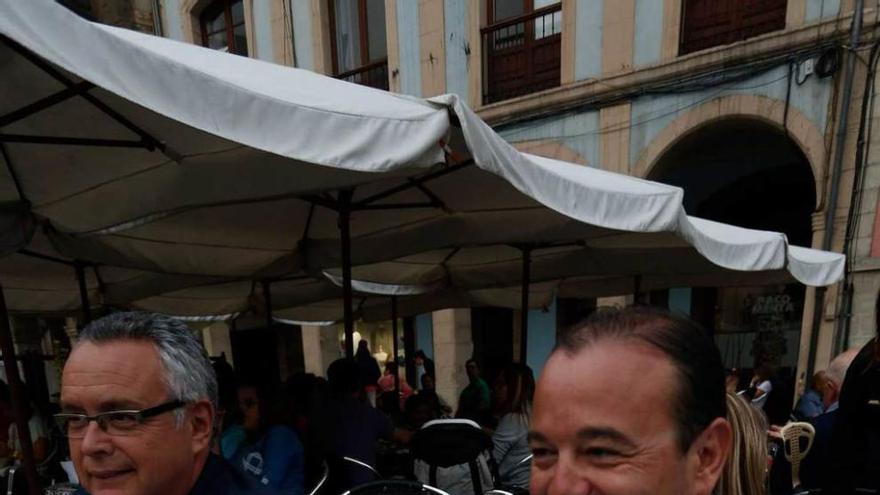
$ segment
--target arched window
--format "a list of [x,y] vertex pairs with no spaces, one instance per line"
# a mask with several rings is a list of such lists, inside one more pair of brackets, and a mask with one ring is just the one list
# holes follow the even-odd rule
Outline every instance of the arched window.
[[248,54],[243,0],[216,0],[203,10],[200,18],[203,46],[218,50],[245,56]]

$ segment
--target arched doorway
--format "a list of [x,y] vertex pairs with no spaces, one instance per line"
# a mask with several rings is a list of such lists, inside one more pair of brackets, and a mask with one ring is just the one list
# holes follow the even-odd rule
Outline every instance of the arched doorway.
[[[780,129],[764,121],[746,117],[728,117],[699,127],[676,142],[655,163],[648,175],[650,179],[682,187],[685,192],[685,209],[691,215],[750,228],[784,232],[792,244],[810,247],[812,240],[811,216],[816,206],[816,183],[808,160],[796,143]],[[776,286],[723,288],[679,288],[650,295],[653,302],[688,312],[713,334],[728,368],[746,369],[744,382],[752,370],[763,363],[775,367],[781,388],[793,388],[801,331],[805,288],[798,284]],[[790,401],[791,393],[781,389],[779,395]]]

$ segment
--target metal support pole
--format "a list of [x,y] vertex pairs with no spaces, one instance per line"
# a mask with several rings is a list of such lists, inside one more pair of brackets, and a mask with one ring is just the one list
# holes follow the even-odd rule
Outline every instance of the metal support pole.
[[75,262],[75,269],[78,282],[81,303],[82,317],[82,322],[81,326],[83,327],[91,322],[91,311],[87,288],[87,285],[85,275],[85,265],[80,262]]
[[14,359],[15,353],[8,312],[4,294],[0,285],[0,350],[5,358],[7,355],[11,359],[3,359],[10,392],[18,435],[22,450],[22,466],[27,482],[30,495],[39,495],[41,491],[36,465],[34,458],[33,446],[28,425],[29,420],[26,416],[26,409],[24,387],[18,372],[17,360]]
[[264,299],[266,318],[266,328],[269,329],[273,326],[274,321],[273,320],[272,304],[271,295],[271,285],[269,281],[262,281],[262,287]]
[[525,246],[521,248],[522,253],[521,306],[521,323],[520,354],[520,364],[527,364],[528,332],[529,295],[530,283],[531,246]]
[[410,383],[417,383],[418,379],[413,360],[413,357],[416,350],[416,342],[414,318],[406,318],[403,322],[403,335],[404,349],[403,364],[404,362],[406,380]]
[[641,275],[636,275],[634,278],[633,306],[638,306],[643,305],[641,290],[641,283],[642,279]]
[[344,315],[345,348],[346,358],[353,358],[354,352],[353,335],[354,329],[352,298],[351,250],[350,227],[351,201],[353,194],[351,189],[339,191],[338,200],[338,223],[341,235],[341,244]]
[[[398,353],[398,321],[397,300],[397,296],[391,296],[391,308],[392,330],[393,343],[392,350],[392,359],[395,364],[395,368],[399,367],[397,359]],[[394,378],[395,390],[395,394],[399,394],[400,387],[399,386],[399,369],[397,369]]]

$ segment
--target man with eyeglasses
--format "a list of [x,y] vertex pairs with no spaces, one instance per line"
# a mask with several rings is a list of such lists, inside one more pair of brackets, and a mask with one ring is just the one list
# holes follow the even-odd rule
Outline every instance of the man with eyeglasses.
[[235,494],[274,494],[272,490],[256,483],[210,452],[217,398],[217,382],[209,359],[197,337],[183,322],[166,316],[140,312],[111,314],[88,325],[80,335],[64,368],[61,391],[62,413],[55,416],[69,440],[71,456],[83,488],[93,495],[113,494],[136,495]]

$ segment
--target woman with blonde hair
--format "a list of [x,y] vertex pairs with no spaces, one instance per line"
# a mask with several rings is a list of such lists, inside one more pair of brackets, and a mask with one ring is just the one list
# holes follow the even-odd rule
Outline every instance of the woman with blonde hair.
[[733,431],[733,440],[731,449],[715,493],[719,495],[767,495],[766,483],[769,455],[768,448],[767,421],[762,411],[753,407],[741,397],[727,393],[727,415]]

